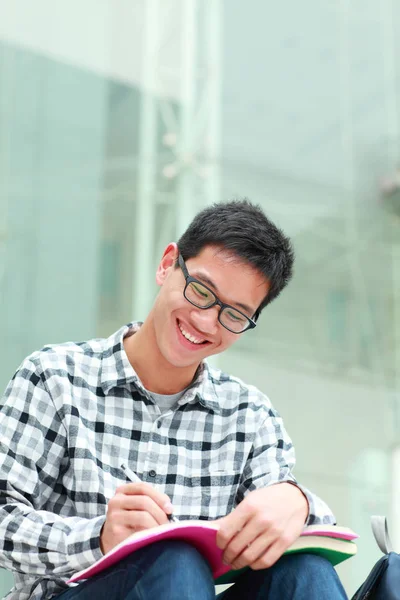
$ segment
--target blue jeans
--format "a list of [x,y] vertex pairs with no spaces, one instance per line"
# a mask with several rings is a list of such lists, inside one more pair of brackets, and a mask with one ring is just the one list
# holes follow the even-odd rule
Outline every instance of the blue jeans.
[[[213,578],[208,564],[192,546],[180,541],[164,541],[144,548],[89,580],[58,595],[56,600],[215,600],[216,596]],[[232,587],[218,595],[218,600],[346,600],[347,597],[334,569],[326,559],[309,554],[298,554],[282,557],[272,568],[258,571],[247,570]]]

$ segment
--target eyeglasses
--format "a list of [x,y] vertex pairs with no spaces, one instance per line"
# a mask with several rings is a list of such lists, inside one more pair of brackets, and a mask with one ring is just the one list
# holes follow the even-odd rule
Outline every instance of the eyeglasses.
[[183,293],[186,300],[198,308],[203,309],[208,309],[216,305],[220,306],[221,309],[218,314],[218,319],[222,326],[231,332],[237,334],[243,333],[245,331],[256,327],[256,322],[241,311],[231,306],[220,301],[213,291],[201,282],[190,276],[182,256],[179,253],[178,262],[186,281],[186,284]]

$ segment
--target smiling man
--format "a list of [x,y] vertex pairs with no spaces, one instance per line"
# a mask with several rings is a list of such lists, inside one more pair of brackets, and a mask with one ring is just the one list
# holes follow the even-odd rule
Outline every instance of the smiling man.
[[[294,449],[277,412],[258,389],[207,365],[206,358],[224,351],[255,326],[263,308],[280,294],[292,275],[293,253],[289,240],[257,207],[245,200],[211,206],[198,214],[178,242],[167,245],[155,275],[160,290],[145,323],[130,323],[105,340],[49,346],[27,358],[11,380],[0,408],[0,565],[15,571],[16,583],[9,599],[112,600],[209,600],[216,597],[209,567],[194,547],[178,541],[162,542],[142,549],[96,577],[71,588],[65,582],[75,572],[90,565],[133,532],[166,523],[172,512],[180,519],[219,520],[218,541],[226,562],[234,568],[251,567],[221,596],[225,600],[334,600],[347,598],[335,571],[325,559],[308,554],[281,556],[300,534],[305,524],[334,523],[334,517],[323,501],[296,482],[292,472],[295,462]],[[122,465],[126,463],[141,481],[127,482]]]

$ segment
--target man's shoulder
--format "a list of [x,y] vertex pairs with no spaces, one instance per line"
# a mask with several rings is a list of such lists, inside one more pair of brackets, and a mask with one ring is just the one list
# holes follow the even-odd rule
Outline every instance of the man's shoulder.
[[106,339],[99,338],[95,338],[90,340],[78,342],[74,341],[52,344],[47,344],[40,349],[32,353],[27,359],[34,363],[65,363],[69,360],[79,361],[84,360],[86,356],[88,359],[97,357],[103,353],[106,346]]
[[219,397],[230,397],[235,398],[235,401],[245,402],[254,407],[261,406],[271,408],[272,406],[270,401],[267,395],[254,385],[246,382],[242,379],[236,376],[216,368],[208,365],[208,375],[210,383],[213,385],[216,393]]
[[62,374],[66,376],[70,373],[75,372],[82,369],[83,371],[95,368],[100,366],[103,356],[109,345],[109,339],[105,338],[95,338],[83,341],[70,341],[62,343],[47,344],[40,349],[30,354],[22,363],[18,371],[32,370],[46,378],[54,374]]
[[94,338],[84,341],[70,341],[62,343],[47,344],[40,349],[32,353],[25,359],[17,372],[23,370],[34,371],[38,374],[44,374],[46,379],[53,374],[58,374],[66,376],[70,374],[85,376],[96,375],[101,367],[103,360],[113,361],[114,354],[121,350],[122,346],[122,339],[128,330],[132,327],[131,323],[123,326],[118,330],[107,338]]

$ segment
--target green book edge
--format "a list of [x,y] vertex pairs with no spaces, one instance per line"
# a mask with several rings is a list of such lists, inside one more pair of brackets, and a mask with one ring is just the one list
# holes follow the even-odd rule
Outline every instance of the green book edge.
[[[325,558],[334,566],[355,555],[355,553],[342,552],[325,548],[312,548],[302,549],[290,549],[285,552],[284,555],[301,553],[306,554],[312,554],[321,556]],[[232,570],[226,573],[215,580],[215,584],[217,585],[233,583],[248,569],[247,567],[237,570]]]

